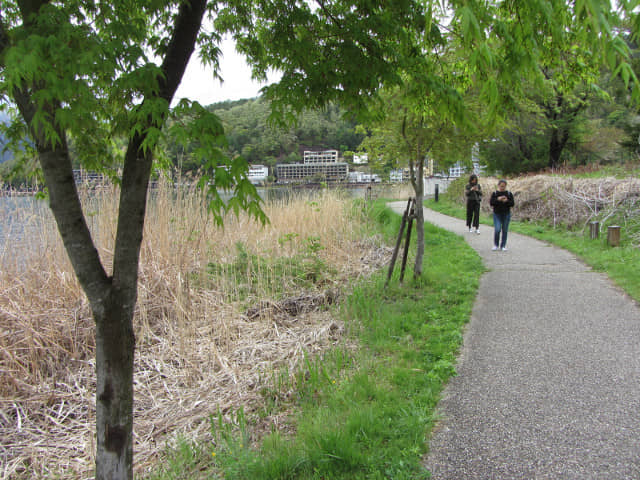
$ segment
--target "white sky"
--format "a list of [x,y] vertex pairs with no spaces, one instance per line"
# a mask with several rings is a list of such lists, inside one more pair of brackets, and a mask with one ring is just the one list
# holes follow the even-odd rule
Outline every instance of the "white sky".
[[[224,81],[221,85],[219,80],[212,78],[212,69],[203,67],[197,54],[193,54],[182,81],[176,93],[174,101],[184,98],[198,101],[201,105],[206,106],[216,102],[257,97],[261,87],[265,85],[251,80],[251,71],[243,56],[236,52],[234,40],[225,38],[221,43],[220,73]],[[269,77],[272,82],[277,79],[279,75],[273,75]]]

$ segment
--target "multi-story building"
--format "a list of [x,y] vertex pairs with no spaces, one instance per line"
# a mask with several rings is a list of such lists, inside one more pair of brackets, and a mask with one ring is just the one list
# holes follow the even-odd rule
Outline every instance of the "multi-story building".
[[454,177],[456,178],[461,176],[465,173],[466,169],[466,167],[465,167],[459,163],[455,164],[449,168],[449,177]]
[[353,157],[353,163],[356,164],[368,164],[368,156],[367,152],[362,154],[354,154]]
[[250,165],[248,172],[248,178],[252,184],[256,185],[265,183],[267,179],[268,175],[268,167],[263,165]]
[[276,175],[278,183],[294,183],[306,181],[346,181],[349,171],[348,164],[341,162],[336,162],[332,163],[286,164],[280,164],[276,165]]
[[369,173],[357,171],[349,172],[348,177],[350,183],[380,183],[381,179],[379,175],[374,173]]
[[393,169],[395,170],[391,170],[389,174],[389,178],[390,182],[395,183],[400,183],[404,182],[405,178],[404,174],[403,169]]
[[323,151],[303,151],[303,158],[304,164],[313,164],[334,163],[338,162],[338,150],[327,150]]
[[347,163],[338,161],[338,150],[327,150],[323,151],[304,151],[303,164],[280,164],[276,165],[276,175],[278,183],[297,183],[307,181],[326,181],[331,182],[342,181],[346,181],[348,177],[349,168]]

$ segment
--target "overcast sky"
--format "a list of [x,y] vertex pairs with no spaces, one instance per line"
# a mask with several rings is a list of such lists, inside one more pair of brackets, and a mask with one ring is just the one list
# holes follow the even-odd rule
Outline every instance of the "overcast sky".
[[[221,101],[258,97],[260,88],[265,85],[252,80],[250,69],[243,56],[235,52],[235,45],[232,39],[224,39],[221,44],[222,56],[220,60],[221,74],[224,80],[222,84],[212,77],[211,69],[205,69],[200,63],[199,57],[194,52],[175,97],[176,101],[182,98],[186,98],[197,101],[204,106]],[[274,74],[273,79],[278,79]]]

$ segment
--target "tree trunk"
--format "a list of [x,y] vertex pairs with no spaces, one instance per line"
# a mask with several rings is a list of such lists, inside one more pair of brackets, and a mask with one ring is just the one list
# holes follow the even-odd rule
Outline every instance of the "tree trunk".
[[565,144],[568,138],[568,134],[563,131],[562,134],[558,128],[553,128],[550,141],[549,148],[549,167],[552,169],[559,167],[561,154]]
[[[96,480],[128,480],[133,478],[133,380],[135,341],[133,330],[133,319],[137,297],[138,266],[146,209],[147,192],[152,163],[152,148],[142,149],[149,127],[162,128],[166,112],[140,121],[138,132],[129,140],[122,177],[117,234],[114,248],[113,273],[110,278],[104,269],[85,220],[75,183],[65,130],[56,121],[56,114],[62,102],[54,99],[49,102],[35,103],[34,96],[48,87],[42,82],[35,85],[20,85],[13,88],[12,96],[31,132],[49,192],[50,206],[74,270],[89,301],[96,326],[96,434],[97,440],[96,463]],[[181,80],[195,45],[207,4],[207,0],[193,0],[189,2],[181,2],[158,80],[158,91],[153,98],[144,98],[143,103],[161,98],[169,105]],[[42,2],[24,2],[23,16],[25,20],[34,18]],[[0,27],[0,54],[8,46],[9,38]],[[46,132],[42,119],[55,131],[55,135]],[[34,121],[40,114],[41,122]]]
[[424,252],[425,254],[424,223],[424,210],[423,206],[424,200],[424,178],[422,174],[422,168],[419,168],[419,175],[416,181],[415,195],[416,201],[416,255],[414,269],[414,279],[418,278],[422,275]]
[[133,378],[135,341],[132,323],[134,309],[121,306],[117,295],[113,292],[102,315],[94,311],[96,323],[96,370],[97,380],[96,403],[96,433],[97,441],[96,464],[96,479],[133,479]]
[[[415,194],[416,216],[416,254],[414,266],[414,279],[418,278],[422,275],[424,252],[424,212],[423,208],[424,196],[424,157],[419,153],[418,156],[419,158],[416,164],[416,171],[412,181]],[[419,146],[417,151],[420,152]]]

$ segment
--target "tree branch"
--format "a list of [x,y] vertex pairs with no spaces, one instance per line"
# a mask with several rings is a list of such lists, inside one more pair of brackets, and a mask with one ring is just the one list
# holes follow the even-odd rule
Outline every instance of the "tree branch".
[[[38,109],[31,99],[43,86],[24,84],[13,89],[12,96],[29,130],[34,142],[49,194],[49,202],[65,247],[80,283],[94,306],[101,305],[104,286],[109,284],[109,279],[103,267],[87,226],[73,176],[73,170],[64,130],[55,122],[55,112],[59,105],[56,101],[47,102],[40,107],[51,125],[57,139],[49,138],[41,126],[34,125],[34,117]],[[25,19],[37,11],[45,2],[21,2],[20,7]],[[0,22],[0,52],[10,48],[10,41],[4,24]]]
[[192,0],[182,2],[177,17],[174,31],[168,46],[167,52],[161,68],[163,75],[159,82],[160,87],[159,96],[170,103],[181,81],[190,58],[194,51],[196,42],[202,23],[207,4],[207,0]]
[[[136,288],[129,288],[137,282],[140,246],[142,242],[148,185],[151,171],[153,158],[151,148],[143,152],[142,145],[147,137],[149,128],[160,128],[166,116],[166,112],[159,116],[158,124],[149,116],[140,131],[131,138],[126,152],[122,178],[122,186],[114,256],[113,277],[114,288],[121,293],[130,292],[132,296],[122,300],[133,305],[136,299]],[[187,64],[193,52],[206,8],[207,0],[194,0],[182,2],[176,18],[175,25],[161,69],[161,74],[158,79],[159,90],[156,96],[144,99],[142,108],[149,102],[159,97],[165,100],[169,106],[186,69]]]
[[31,24],[31,16],[39,11],[42,6],[46,4],[50,3],[50,0],[18,0],[18,4],[24,24],[27,26]]

